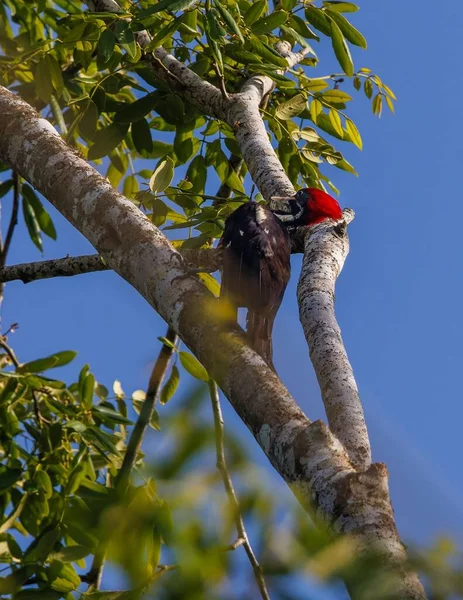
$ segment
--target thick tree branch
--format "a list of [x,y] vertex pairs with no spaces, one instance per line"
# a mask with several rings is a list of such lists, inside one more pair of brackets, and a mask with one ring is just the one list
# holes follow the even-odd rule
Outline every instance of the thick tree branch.
[[217,302],[196,279],[188,276],[184,260],[163,235],[138,208],[111,187],[109,182],[67,147],[54,128],[27,104],[0,86],[0,157],[34,186],[92,243],[108,265],[134,286],[173,328],[215,379],[278,471],[295,492],[303,506],[313,514],[330,523],[335,531],[354,534],[359,553],[380,549],[386,566],[396,568],[396,599],[424,599],[425,595],[416,575],[408,571],[405,552],[396,530],[387,485],[387,472],[384,465],[372,465],[365,471],[357,472],[340,442],[322,422],[311,423],[276,376],[259,356],[248,347],[240,329],[223,323],[216,311],[209,310]]
[[371,450],[362,406],[353,372],[347,356],[334,310],[335,292],[335,282],[340,273],[349,250],[349,242],[347,234],[347,225],[355,216],[351,209],[345,209],[344,220],[339,222],[327,221],[310,228],[306,236],[304,258],[298,286],[298,299],[300,318],[310,351],[310,355],[320,386],[330,429],[340,440],[356,468],[367,469],[371,463]]

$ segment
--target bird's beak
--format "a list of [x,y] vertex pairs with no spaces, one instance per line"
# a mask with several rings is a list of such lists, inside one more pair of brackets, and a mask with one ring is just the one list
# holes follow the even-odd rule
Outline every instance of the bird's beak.
[[294,200],[294,196],[284,196],[286,197],[278,196],[272,196],[269,202],[269,206],[271,210],[280,213],[291,213],[291,208],[288,201]]

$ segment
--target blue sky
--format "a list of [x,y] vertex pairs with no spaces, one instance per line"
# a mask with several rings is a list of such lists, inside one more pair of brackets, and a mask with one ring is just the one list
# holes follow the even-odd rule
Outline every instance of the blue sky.
[[[398,526],[404,540],[429,543],[442,533],[463,541],[463,488],[460,447],[463,399],[459,378],[463,368],[461,301],[463,282],[460,221],[461,193],[459,181],[463,160],[460,100],[463,96],[463,80],[461,76],[463,13],[459,0],[438,4],[428,1],[361,2],[361,10],[351,19],[368,38],[368,52],[355,52],[356,66],[370,66],[399,97],[394,117],[386,109],[381,120],[374,118],[368,101],[359,92],[350,111],[365,140],[363,153],[346,144],[343,149],[360,174],[359,179],[332,168],[333,181],[341,188],[341,205],[353,207],[357,216],[350,228],[351,251],[337,286],[337,314],[365,408],[375,460],[387,463]],[[62,349],[78,349],[78,364],[90,363],[99,380],[108,385],[117,377],[128,392],[146,386],[152,360],[158,350],[157,336],[163,334],[166,326],[132,287],[110,272],[22,285],[19,281],[7,285],[2,311],[3,330],[13,321],[21,326],[10,340],[22,362]],[[279,375],[311,419],[324,418],[319,389],[309,363],[307,348],[299,325],[295,293],[301,257],[293,257],[293,277],[277,319],[274,340]],[[44,258],[93,252],[91,246],[50,208],[59,232],[57,243],[46,243]],[[23,231],[17,234],[9,258],[10,264],[41,259]],[[252,447],[253,439],[228,406],[224,406],[227,426],[239,431]],[[267,464],[257,448],[255,458],[263,465]],[[319,75],[330,73],[328,65]],[[282,483],[280,494],[287,493]]]

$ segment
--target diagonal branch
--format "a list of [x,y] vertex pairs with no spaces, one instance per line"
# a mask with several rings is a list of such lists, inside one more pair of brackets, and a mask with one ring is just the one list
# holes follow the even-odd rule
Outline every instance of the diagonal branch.
[[371,450],[362,406],[353,372],[347,356],[335,314],[334,305],[336,280],[340,273],[349,250],[349,242],[346,229],[349,222],[355,217],[352,209],[345,209],[344,220],[335,225],[331,220],[310,228],[306,236],[303,263],[298,286],[298,302],[301,323],[310,349],[310,355],[320,386],[330,429],[340,440],[356,469],[368,469],[371,463]]
[[214,417],[217,463],[217,467],[221,475],[229,501],[231,510],[235,523],[238,535],[238,540],[244,547],[254,572],[255,578],[259,588],[263,600],[270,600],[270,599],[263,575],[262,569],[255,555],[249,540],[241,513],[239,503],[226,462],[224,444],[224,424],[217,385],[214,380],[209,380],[209,387]]

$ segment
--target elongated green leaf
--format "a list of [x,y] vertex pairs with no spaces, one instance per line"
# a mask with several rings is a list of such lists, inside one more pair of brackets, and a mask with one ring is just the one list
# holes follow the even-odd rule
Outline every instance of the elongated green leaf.
[[18,481],[22,474],[22,470],[17,468],[12,468],[2,465],[0,468],[0,490],[4,491],[5,490],[11,487]]
[[326,35],[331,37],[331,29],[330,24],[327,18],[322,10],[318,8],[312,6],[308,6],[305,10],[305,14],[307,21],[313,25],[317,29]]
[[132,421],[123,416],[119,413],[107,407],[103,406],[92,406],[92,414],[97,417],[101,419],[103,422],[107,420],[108,421],[121,424],[132,425],[133,423]]
[[257,37],[253,36],[249,39],[249,43],[252,51],[266,60],[281,67],[287,68],[288,64],[287,60],[277,53],[272,47],[265,43],[260,41]]
[[334,104],[338,103],[339,104],[347,102],[353,99],[348,93],[341,90],[336,89],[332,89],[326,91],[322,93],[321,97],[327,102]]
[[298,16],[293,14],[291,15],[289,23],[292,29],[293,29],[303,37],[309,39],[314,39],[318,41],[320,40],[319,36],[310,28],[309,28],[307,24],[303,19]]
[[59,64],[55,57],[51,54],[47,54],[45,58],[47,66],[49,70],[52,84],[55,90],[58,97],[60,97],[62,93],[64,88],[64,84],[63,75]]
[[247,25],[250,26],[261,17],[265,10],[266,6],[266,0],[257,0],[255,3],[254,1],[244,15],[244,20]]
[[360,149],[362,149],[363,145],[361,136],[358,130],[358,129],[353,121],[349,119],[346,119],[346,129],[349,137],[356,146]]
[[159,95],[155,92],[143,97],[131,103],[124,106],[115,113],[114,118],[114,122],[125,123],[131,123],[143,118],[155,109],[156,105],[159,100]]
[[89,555],[91,553],[91,549],[85,546],[79,545],[70,546],[61,548],[59,552],[53,553],[50,557],[50,559],[57,560],[64,562],[74,562]]
[[132,123],[131,129],[132,137],[136,150],[140,153],[146,152],[151,153],[153,147],[153,143],[151,135],[151,131],[148,123],[146,119],[142,118]]
[[129,123],[112,123],[111,125],[97,132],[94,139],[94,143],[90,148],[88,154],[88,160],[96,160],[105,156],[106,156],[120,144],[126,135],[129,127]]
[[279,27],[285,23],[288,17],[286,11],[281,10],[277,10],[269,15],[262,18],[258,20],[252,24],[251,28],[254,33],[258,35],[269,33],[275,29]]
[[281,29],[284,33],[302,46],[309,49],[314,56],[316,56],[315,52],[305,38],[292,28],[284,25],[280,25]]
[[145,10],[141,11],[137,14],[137,19],[141,19],[164,10],[166,10],[174,12],[182,10],[185,10],[191,6],[196,3],[197,0],[162,0],[150,8]]
[[0,184],[0,198],[1,198],[7,194],[13,186],[14,184],[13,179],[8,179],[10,180],[5,181]]
[[110,436],[104,432],[100,431],[97,427],[91,427],[84,432],[83,436],[87,438],[93,438],[98,441],[105,451],[107,451],[119,457],[121,456],[119,451],[114,444]]
[[372,109],[375,115],[381,116],[382,110],[382,102],[383,96],[379,92],[374,98],[372,104]]
[[194,377],[203,381],[209,381],[209,376],[206,370],[200,362],[189,352],[182,351],[178,353],[182,366]]
[[231,32],[235,34],[243,44],[245,40],[241,31],[238,25],[233,17],[224,5],[223,3],[218,0],[214,0],[215,6],[223,20]]
[[350,163],[344,159],[340,160],[340,161],[336,162],[334,166],[340,169],[351,173],[355,175],[356,176],[358,176],[358,174]]
[[207,175],[207,169],[204,157],[201,155],[197,155],[191,162],[188,168],[187,173],[187,179],[193,184],[191,189],[191,193],[194,194],[203,193]]
[[344,140],[344,129],[341,135],[334,127],[330,118],[328,114],[322,113],[317,117],[317,125],[323,130],[333,136],[339,139]]
[[371,99],[373,92],[373,85],[371,79],[369,79],[369,78],[365,80],[364,85],[364,91],[366,96],[370,99]]
[[323,106],[321,102],[314,98],[310,104],[310,106],[309,110],[311,118],[314,123],[317,123],[319,115],[322,114],[323,110]]
[[163,387],[160,396],[160,403],[165,404],[173,397],[177,389],[179,384],[179,380],[180,376],[178,368],[174,365],[171,372],[169,378]]
[[54,240],[57,238],[56,230],[50,216],[46,210],[33,189],[28,184],[23,184],[22,189],[22,193],[25,199],[26,198],[34,213],[40,228],[47,236]]
[[149,184],[150,189],[154,193],[158,193],[164,191],[170,184],[173,178],[174,174],[174,164],[173,160],[169,156],[165,160],[161,161],[153,173],[150,179]]
[[333,11],[348,13],[352,12],[356,12],[360,9],[358,6],[352,3],[348,2],[333,0],[326,0],[323,2],[323,6]]
[[348,76],[352,76],[354,71],[354,67],[349,48],[339,27],[334,20],[330,19],[332,44],[334,52],[342,69]]
[[391,112],[394,113],[394,105],[392,100],[389,96],[385,96],[386,102]]
[[48,103],[53,92],[53,85],[52,78],[48,63],[46,56],[43,56],[39,61],[35,69],[35,80],[37,96],[42,100],[47,103]]
[[297,95],[285,102],[277,106],[275,113],[276,117],[283,120],[287,120],[291,119],[301,113],[307,106],[307,101],[305,97],[301,94],[297,94]]
[[320,136],[318,134],[314,129],[306,126],[303,130],[296,130],[292,131],[291,136],[296,140],[303,139],[309,142],[318,142]]
[[98,52],[101,57],[105,63],[111,58],[114,51],[116,40],[115,34],[111,29],[107,28],[103,32],[100,37],[98,43]]
[[333,109],[329,111],[329,118],[332,125],[336,132],[342,137],[344,136],[344,130],[343,130],[341,118],[339,114],[336,110]]
[[26,363],[22,365],[18,368],[18,372],[23,373],[38,373],[52,368],[56,366],[58,362],[58,358],[54,355],[45,358],[39,359]]
[[180,19],[173,19],[164,27],[159,30],[148,45],[145,50],[148,52],[153,50],[159,47],[177,31],[181,23]]
[[365,38],[342,14],[329,10],[325,10],[326,14],[328,15],[336,22],[345,38],[353,44],[365,49],[367,48],[367,43]]
[[95,379],[94,374],[88,373],[85,378],[82,385],[81,394],[81,400],[84,407],[88,409],[91,408],[92,404],[93,397],[95,385]]

